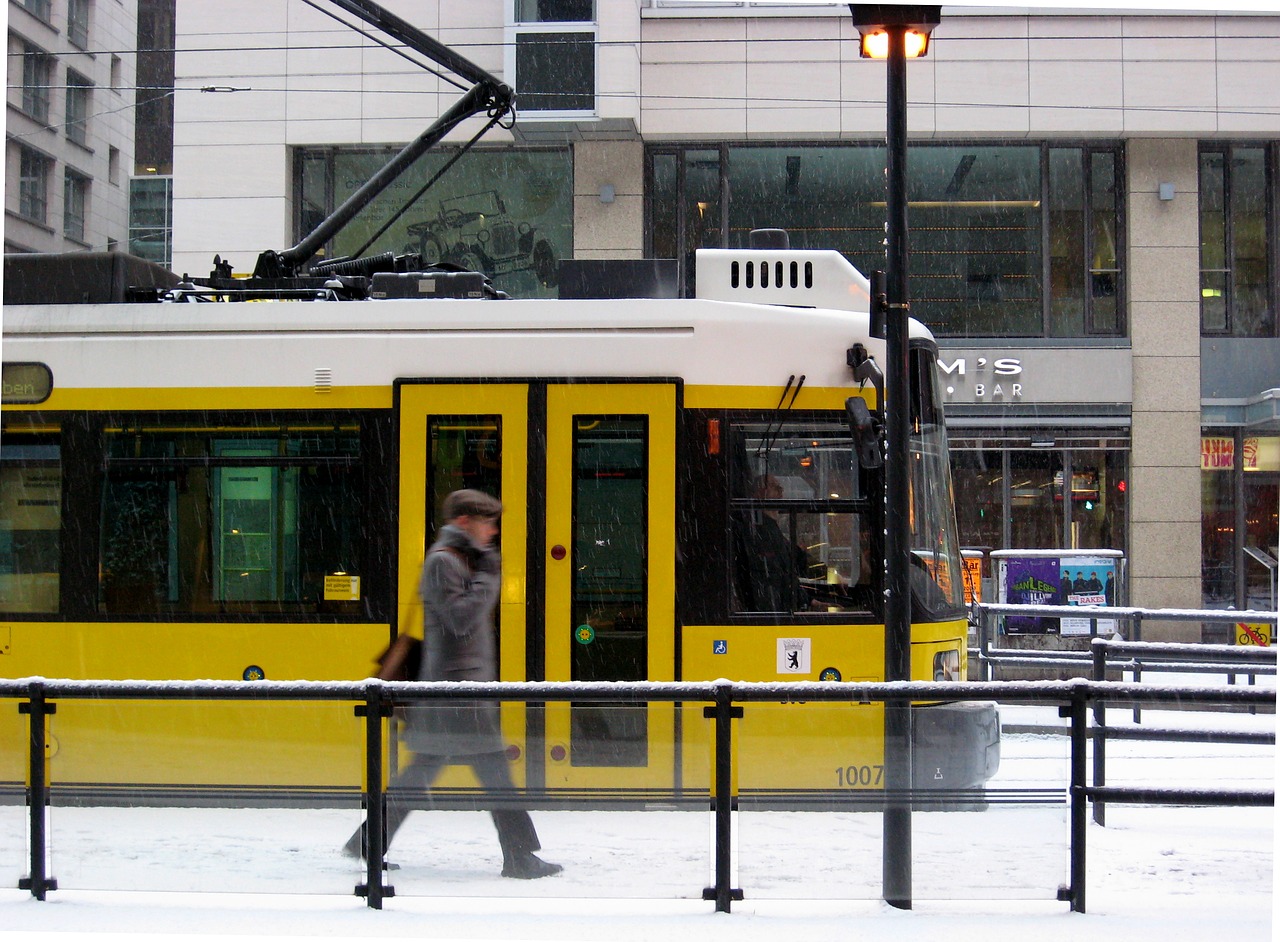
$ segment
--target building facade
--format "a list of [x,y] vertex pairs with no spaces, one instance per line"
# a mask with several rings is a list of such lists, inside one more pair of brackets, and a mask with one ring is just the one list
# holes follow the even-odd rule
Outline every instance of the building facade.
[[[940,338],[962,540],[973,549],[1118,549],[1126,555],[1128,603],[1150,607],[1266,607],[1274,603],[1280,456],[1277,194],[1280,159],[1280,16],[1178,13],[1027,13],[945,7],[927,57],[908,64],[909,185],[913,310]],[[795,247],[840,249],[864,271],[883,266],[885,66],[861,58],[848,7],[655,0],[482,0],[469,4],[386,0],[384,5],[514,86],[520,115],[512,129],[494,129],[425,195],[416,193],[480,126],[470,121],[332,241],[331,254],[386,248],[479,267],[513,295],[552,295],[558,258],[677,258],[687,291],[697,247],[743,245],[751,228],[785,227]],[[215,253],[247,272],[262,249],[290,247],[458,96],[459,89],[302,3],[178,2],[173,172],[174,270],[205,274]],[[1163,637],[1198,641],[1200,626],[1166,626]]]
[[127,235],[129,179],[133,166],[133,148],[137,0],[10,0],[8,7],[8,85],[6,123],[5,252],[109,251],[124,245]]

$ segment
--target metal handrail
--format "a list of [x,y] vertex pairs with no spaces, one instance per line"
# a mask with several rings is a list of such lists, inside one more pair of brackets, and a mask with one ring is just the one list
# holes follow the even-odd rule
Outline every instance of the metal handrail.
[[1054,618],[1088,618],[1091,623],[1091,636],[1096,637],[1098,620],[1113,621],[1132,625],[1128,640],[1108,643],[1139,646],[1112,648],[1119,655],[1128,656],[1128,664],[1111,663],[1109,667],[1133,671],[1136,681],[1143,670],[1186,671],[1191,661],[1203,666],[1202,673],[1242,674],[1276,674],[1276,648],[1232,645],[1143,642],[1141,637],[1143,620],[1222,623],[1250,622],[1276,626],[1280,618],[1275,611],[1232,610],[1152,609],[1136,607],[1072,606],[977,602],[970,605],[970,621],[977,626],[977,646],[968,652],[979,664],[983,680],[990,680],[992,666],[1001,665],[1048,669],[1073,666],[1092,661],[1094,654],[1088,651],[1042,650],[996,647],[993,642],[993,620],[996,616],[1015,615]]
[[[741,703],[804,701],[859,703],[917,701],[982,701],[1055,704],[1070,721],[1071,885],[1058,894],[1075,911],[1085,911],[1086,809],[1088,802],[1261,805],[1274,804],[1274,791],[1251,789],[1123,789],[1085,780],[1089,704],[1149,705],[1174,704],[1275,707],[1276,690],[1256,687],[1155,686],[1092,680],[955,683],[925,682],[790,682],[786,683],[684,682],[474,682],[452,683],[362,681],[134,681],[76,680],[34,678],[0,680],[0,699],[18,699],[20,711],[30,716],[28,784],[30,875],[19,883],[41,901],[58,883],[46,873],[46,812],[51,796],[45,772],[46,718],[57,711],[57,700],[107,699],[149,701],[195,700],[352,702],[365,723],[365,805],[369,816],[366,882],[355,889],[375,909],[394,891],[383,882],[383,809],[382,762],[383,724],[397,705],[457,698],[525,702],[678,702],[704,705],[704,714],[715,723],[716,761],[711,795],[715,821],[715,886],[704,890],[704,898],[715,901],[716,910],[726,912],[742,892],[731,886],[731,844],[733,720],[742,715]],[[892,800],[900,809],[905,797],[897,794]]]

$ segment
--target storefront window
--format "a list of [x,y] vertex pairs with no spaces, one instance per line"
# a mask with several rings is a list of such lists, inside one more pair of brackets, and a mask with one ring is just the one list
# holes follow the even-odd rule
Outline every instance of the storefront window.
[[1201,442],[1202,498],[1202,587],[1205,607],[1272,610],[1277,605],[1276,586],[1280,537],[1280,437],[1260,435],[1230,429],[1204,433]]
[[1003,547],[1005,514],[1003,496],[1005,476],[1003,465],[1004,452],[997,450],[952,450],[952,471],[957,500],[956,505],[959,531],[965,548],[986,551]]
[[[487,274],[497,288],[517,297],[555,297],[559,259],[573,257],[572,153],[566,148],[541,150],[473,150],[466,153],[430,187],[423,189],[457,154],[439,148],[421,158],[334,237],[324,251],[328,257],[382,252],[419,253],[424,267],[444,262]],[[294,227],[299,239],[359,188],[388,161],[392,151],[351,148],[302,148],[297,151],[298,209]]]
[[952,464],[961,541],[966,549],[988,552],[994,549],[1103,549],[1126,550],[1129,451],[1121,439],[1082,437],[1065,444],[1046,436],[1043,445],[1036,446],[1037,438],[1007,438],[1007,448],[999,448],[1000,439],[972,439],[961,433],[953,437]]
[[[920,143],[910,148],[908,193],[912,249],[911,290],[914,310],[938,336],[1060,337],[1123,335],[1119,157],[1116,149],[1044,144],[963,145]],[[786,228],[794,248],[839,250],[862,272],[885,268],[885,151],[881,145],[722,145],[716,148],[657,145],[650,150],[651,255],[689,260],[697,247],[742,247],[753,228]],[[726,194],[725,231],[719,231],[721,193]]]

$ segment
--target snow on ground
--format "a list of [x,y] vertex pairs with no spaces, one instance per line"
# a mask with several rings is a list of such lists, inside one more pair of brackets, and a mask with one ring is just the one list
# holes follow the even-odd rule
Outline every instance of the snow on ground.
[[[881,815],[873,812],[776,812],[743,809],[736,816],[736,885],[747,897],[722,915],[700,896],[711,883],[711,815],[687,811],[535,811],[547,858],[565,864],[563,875],[527,883],[502,879],[496,839],[483,813],[433,811],[414,814],[391,848],[389,880],[397,894],[374,912],[352,893],[362,868],[337,850],[360,819],[359,809],[297,810],[52,808],[50,871],[61,887],[41,903],[20,890],[0,890],[0,940],[141,937],[348,939],[654,940],[669,937],[731,942],[829,939],[905,942],[1019,939],[1166,942],[1230,937],[1251,940],[1273,939],[1275,826],[1273,809],[1109,806],[1106,827],[1088,827],[1087,914],[1075,914],[1054,896],[1069,879],[1066,739],[1042,733],[1007,733],[995,789],[1037,789],[1045,804],[994,804],[983,813],[916,812],[912,820],[914,907],[908,913],[880,903]],[[1108,783],[1273,788],[1277,764],[1272,746],[1109,742]],[[26,808],[0,807],[0,886],[14,887],[26,868]],[[1143,712],[1144,725],[1274,730],[1274,716]],[[1005,725],[1063,725],[1044,708],[1004,707]],[[1110,711],[1111,725],[1132,724],[1128,711]]]

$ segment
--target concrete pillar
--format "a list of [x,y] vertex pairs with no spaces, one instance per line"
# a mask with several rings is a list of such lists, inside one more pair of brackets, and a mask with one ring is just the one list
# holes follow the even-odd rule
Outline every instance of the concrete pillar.
[[574,146],[574,256],[581,259],[598,258],[638,259],[643,257],[644,237],[643,143],[638,140],[577,141]]
[[[1190,139],[1131,139],[1127,147],[1128,193],[1129,323],[1133,354],[1132,463],[1130,482],[1131,556],[1128,568],[1131,604],[1143,607],[1201,607],[1199,234],[1197,141]],[[1166,622],[1144,625],[1144,640],[1200,641],[1199,624]],[[1173,200],[1160,200],[1161,183],[1173,185]]]

